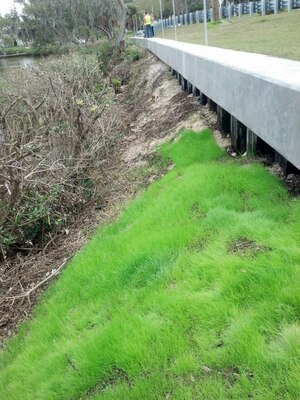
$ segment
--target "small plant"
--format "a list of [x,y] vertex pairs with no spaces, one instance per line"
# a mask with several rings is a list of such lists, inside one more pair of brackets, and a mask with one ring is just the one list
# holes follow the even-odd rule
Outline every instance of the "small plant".
[[216,20],[218,21],[214,21],[208,22],[207,26],[208,24],[208,29],[212,29],[217,27],[224,22],[221,21],[223,20]]
[[120,93],[121,84],[121,80],[116,78],[112,78],[114,79],[111,79],[111,83],[114,89],[115,93],[116,94]]
[[98,48],[97,55],[98,60],[100,68],[100,71],[104,73],[108,71],[110,66],[114,63],[114,61],[117,56],[117,50],[118,50],[117,46],[115,42],[111,42],[107,40],[102,42],[100,47]]
[[133,62],[140,60],[143,56],[144,54],[143,50],[140,49],[134,46],[131,46],[126,49],[126,55],[129,60]]

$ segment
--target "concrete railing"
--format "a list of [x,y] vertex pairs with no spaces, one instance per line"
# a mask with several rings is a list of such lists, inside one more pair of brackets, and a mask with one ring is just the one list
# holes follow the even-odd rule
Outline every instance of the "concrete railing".
[[[221,19],[225,18],[230,19],[234,16],[240,16],[247,14],[251,16],[256,13],[263,15],[272,13],[276,14],[281,11],[292,11],[292,9],[300,8],[300,0],[261,0],[257,1],[251,1],[246,3],[232,4],[225,6],[219,6],[219,18]],[[198,10],[190,13],[178,15],[175,16],[175,23],[173,16],[156,21],[155,26],[157,30],[161,29],[161,25],[163,25],[165,29],[171,28],[175,25],[189,25],[195,23],[200,23],[204,21],[204,14],[203,10]],[[213,9],[211,8],[207,10],[207,21],[213,21],[214,19]]]
[[300,169],[300,62],[282,59],[263,55],[223,49],[186,43],[163,39],[154,39],[132,38],[132,42],[137,45],[148,49],[169,66],[177,76],[184,89],[186,89],[200,97],[200,101],[204,104],[208,101],[213,109],[218,110],[219,120],[225,131],[231,134],[233,147],[241,152],[254,150],[257,138],[260,138],[294,166]]

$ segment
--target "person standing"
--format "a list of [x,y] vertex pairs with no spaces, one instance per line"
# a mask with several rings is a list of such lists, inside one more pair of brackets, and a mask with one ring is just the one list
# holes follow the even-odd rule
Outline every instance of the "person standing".
[[145,37],[147,38],[151,38],[152,36],[151,19],[151,17],[149,13],[147,12],[146,11],[144,17],[144,21]]
[[152,14],[150,15],[151,19],[151,29],[152,37],[156,36],[155,35],[154,26],[154,18]]

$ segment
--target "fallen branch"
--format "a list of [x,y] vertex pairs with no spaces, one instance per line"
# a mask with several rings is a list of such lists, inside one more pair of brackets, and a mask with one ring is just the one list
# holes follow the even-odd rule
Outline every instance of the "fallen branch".
[[53,241],[54,243],[54,241],[58,235],[57,233],[53,238],[50,233],[51,240],[46,244],[43,250],[43,255],[46,256],[46,251],[49,246]]
[[5,300],[13,300],[13,301],[18,299],[25,298],[27,297],[29,300],[30,295],[37,289],[49,280],[54,277],[57,276],[60,271],[66,264],[71,258],[71,256],[67,258],[66,258],[59,268],[57,269],[51,274],[47,277],[32,288],[24,293],[23,293],[19,295],[8,297],[3,298],[1,302],[0,300],[0,303],[4,301]]
[[1,118],[2,121],[5,125],[5,121],[6,117],[10,111],[14,106],[14,105],[22,99],[21,95],[20,97],[19,97],[8,106],[8,107]]

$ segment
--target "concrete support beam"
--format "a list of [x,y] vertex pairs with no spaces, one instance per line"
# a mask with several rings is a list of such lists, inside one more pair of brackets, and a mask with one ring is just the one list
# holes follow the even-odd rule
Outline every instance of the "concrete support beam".
[[232,116],[231,117],[231,145],[233,149],[237,152],[241,154],[245,153],[247,149],[247,130],[246,126],[242,124],[242,123]]
[[230,124],[231,122],[231,118],[230,114],[221,107],[219,106],[217,106],[217,117],[218,123],[220,126],[221,130],[225,132],[225,133],[229,133],[231,132],[231,128]]
[[247,155],[255,155],[256,153],[257,139],[257,135],[249,129],[247,127]]
[[198,97],[200,96],[200,92],[198,88],[196,86],[192,85],[192,92],[194,97]]
[[208,101],[209,110],[213,112],[217,112],[217,105],[214,101],[209,98]]
[[274,161],[279,164],[282,169],[284,175],[286,175],[287,174],[288,162],[283,156],[276,151],[275,152],[275,159]]
[[200,104],[204,106],[207,104],[207,100],[208,100],[206,95],[200,91],[199,100]]
[[189,94],[192,94],[193,90],[193,87],[191,83],[187,81],[187,90]]
[[183,91],[187,91],[188,87],[188,83],[186,79],[183,77],[182,76],[181,82],[181,86]]

